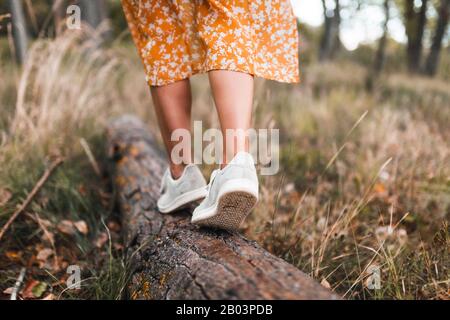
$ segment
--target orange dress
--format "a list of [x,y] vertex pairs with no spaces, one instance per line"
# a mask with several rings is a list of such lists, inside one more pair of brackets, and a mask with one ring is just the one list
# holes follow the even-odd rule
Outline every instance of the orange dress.
[[299,82],[297,23],[289,0],[122,0],[122,4],[131,33],[145,67],[147,82],[152,86],[164,85],[187,78],[195,74],[215,70],[230,70],[243,72],[262,77],[283,82]]

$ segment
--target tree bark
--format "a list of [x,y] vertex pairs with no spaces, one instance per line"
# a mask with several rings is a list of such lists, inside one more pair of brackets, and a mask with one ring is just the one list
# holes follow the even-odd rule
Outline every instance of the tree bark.
[[53,10],[54,25],[55,31],[55,35],[59,35],[63,29],[63,24],[66,14],[66,10],[67,4],[65,0],[53,0],[52,10]]
[[26,22],[24,14],[23,3],[22,1],[12,0],[8,0],[9,8],[11,12],[12,22],[12,30],[14,45],[16,60],[19,64],[23,64],[25,61],[27,56],[28,42],[28,35]]
[[341,45],[340,33],[341,21],[341,9],[340,0],[335,0],[335,4],[334,15],[333,24],[332,43],[331,50],[329,54],[330,59],[333,60],[336,54],[339,50]]
[[175,214],[165,215],[159,213],[156,208],[156,202],[159,195],[159,182],[167,164],[162,153],[144,124],[133,116],[124,116],[108,124],[107,141],[108,151],[111,161],[112,175],[122,219],[124,238],[131,275],[131,280],[128,287],[129,294],[132,299],[338,299],[338,297],[293,266],[269,253],[253,242],[238,234],[231,234],[227,232],[200,228],[190,224],[190,210],[183,210]]
[[412,73],[418,73],[420,70],[423,46],[423,38],[426,25],[427,21],[428,0],[423,0],[418,12],[417,13],[415,9],[414,0],[405,0],[405,20],[406,32],[408,40],[407,47],[407,56],[408,70]]
[[[98,28],[107,20],[108,16],[108,8],[105,0],[78,0],[80,5],[81,11],[82,20],[88,24],[88,25],[94,29]],[[111,31],[109,25],[105,25],[103,30],[102,28],[101,36],[102,40],[108,40],[111,36]]]
[[382,36],[379,41],[378,47],[375,58],[373,69],[374,76],[377,77],[381,72],[384,66],[385,62],[386,54],[386,50],[388,34],[388,25],[390,18],[390,0],[385,0],[383,5],[385,16],[383,27],[383,32]]
[[366,81],[366,88],[369,92],[373,91],[375,83],[382,71],[384,67],[386,58],[386,50],[388,35],[388,25],[390,18],[390,0],[384,0],[383,9],[384,9],[385,19],[383,25],[383,33],[379,41],[372,68],[368,74]]
[[331,10],[329,10],[326,4],[326,0],[322,0],[322,4],[324,16],[324,29],[320,44],[319,56],[319,60],[322,61],[329,60],[333,59],[340,46],[340,36],[339,38],[341,17],[340,12],[340,0],[335,0],[335,7],[332,16],[330,14]]
[[324,27],[323,34],[321,40],[319,54],[319,61],[323,61],[327,59],[331,40],[331,38],[332,18],[328,16],[328,11],[325,0],[322,0],[322,4],[324,15]]
[[450,0],[441,0],[438,19],[430,51],[425,64],[424,72],[426,75],[433,76],[436,74],[437,68],[439,64],[441,50],[442,48],[442,44],[449,20],[450,12]]
[[81,14],[82,20],[88,24],[91,27],[95,29],[96,28],[100,25],[103,20],[104,17],[102,12],[100,9],[100,0],[93,1],[91,0],[79,0],[79,4],[81,9]]

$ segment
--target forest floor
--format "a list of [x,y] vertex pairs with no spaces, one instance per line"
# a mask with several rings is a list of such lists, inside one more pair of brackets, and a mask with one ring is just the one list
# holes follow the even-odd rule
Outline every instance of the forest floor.
[[[349,299],[449,299],[449,285],[450,139],[450,84],[442,80],[392,74],[383,76],[370,94],[365,89],[366,69],[358,64],[341,61],[336,63],[304,65],[302,85],[284,85],[259,79],[256,83],[255,110],[255,128],[280,128],[281,168],[278,175],[261,177],[261,201],[242,228],[246,236],[257,241],[270,251],[293,264],[336,292]],[[2,109],[0,116],[0,228],[5,223],[34,187],[48,166],[59,158],[64,160],[47,181],[39,193],[6,231],[0,245],[0,298],[8,299],[22,270],[26,273],[18,298],[29,299],[123,299],[128,276],[120,236],[120,226],[105,169],[104,128],[109,118],[125,113],[134,113],[146,120],[158,134],[149,94],[140,63],[131,44],[115,43],[109,48],[100,49],[72,33],[60,38],[36,42],[31,49],[29,62],[20,70],[6,61],[1,61],[2,75],[0,94]],[[203,127],[219,127],[206,77],[194,77],[194,119],[203,120]],[[82,285],[80,290],[66,289],[67,268],[72,265],[80,266]],[[381,276],[379,286],[373,287],[373,271]],[[204,168],[206,175],[213,168]]]

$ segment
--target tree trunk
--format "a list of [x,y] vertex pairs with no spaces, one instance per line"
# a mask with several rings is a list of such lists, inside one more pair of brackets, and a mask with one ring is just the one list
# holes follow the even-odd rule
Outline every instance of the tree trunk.
[[332,18],[328,16],[327,12],[327,8],[325,4],[325,0],[322,0],[323,7],[324,13],[324,29],[323,34],[321,40],[319,54],[319,61],[323,61],[328,59],[329,49],[331,45],[331,36],[332,22]]
[[52,5],[53,15],[54,21],[55,35],[59,35],[63,29],[63,24],[66,14],[66,5],[67,5],[65,0],[53,0],[53,7]]
[[338,51],[339,51],[341,44],[340,36],[341,16],[341,11],[340,0],[335,0],[335,7],[334,11],[333,28],[332,39],[331,50],[329,54],[329,58],[332,60],[335,56]]
[[[104,23],[105,23],[108,17],[108,9],[105,0],[79,0],[79,4],[81,9],[82,20],[94,29],[98,28]],[[111,36],[111,30],[109,25],[103,25],[104,31],[102,28],[100,36],[101,36],[101,40],[108,40]]]
[[447,27],[449,19],[450,11],[450,0],[441,0],[441,4],[439,10],[439,14],[435,32],[429,54],[426,61],[424,71],[425,75],[434,76],[436,73],[440,58],[440,51],[441,53],[443,39],[446,32]]
[[422,0],[422,3],[418,13],[416,12],[414,2],[414,0],[405,0],[405,18],[406,32],[408,40],[407,47],[407,56],[408,70],[412,73],[416,73],[420,71],[421,60],[422,56],[423,42],[423,38],[427,20],[428,0]]
[[131,116],[123,116],[109,124],[107,132],[108,140],[108,153],[110,157],[114,184],[122,217],[124,240],[131,273],[131,278],[128,288],[131,299],[338,299],[338,297],[293,266],[269,253],[253,242],[246,239],[240,235],[226,232],[200,228],[190,223],[190,210],[183,210],[175,214],[160,214],[156,208],[156,202],[159,195],[159,185],[161,177],[167,165],[162,153],[143,123]]
[[96,28],[100,25],[103,20],[103,18],[102,13],[100,9],[100,1],[102,0],[91,1],[93,0],[79,0],[80,10],[81,8],[81,14],[82,20],[88,24],[91,27],[95,29]]
[[384,10],[385,18],[383,25],[383,33],[379,41],[377,50],[375,56],[374,61],[371,72],[369,72],[366,82],[366,88],[369,92],[373,91],[374,85],[377,79],[381,73],[383,69],[385,64],[386,54],[386,50],[388,35],[388,25],[390,18],[390,0],[384,0],[384,4],[383,6]]
[[25,62],[27,55],[28,40],[28,36],[26,22],[24,14],[23,5],[22,1],[12,0],[8,0],[9,8],[11,12],[12,22],[12,30],[14,45],[16,59],[19,64],[23,64]]
[[380,74],[384,66],[385,62],[386,50],[388,34],[388,25],[390,18],[390,0],[385,0],[383,5],[385,16],[383,27],[383,32],[382,36],[379,41],[378,47],[374,61],[373,72],[376,78]]
[[327,6],[325,0],[322,0],[322,4],[324,15],[324,29],[323,34],[321,40],[319,54],[319,60],[322,61],[333,59],[335,54],[338,50],[340,45],[340,37],[339,39],[341,17],[340,12],[340,0],[335,0],[335,7],[331,16],[330,11]]

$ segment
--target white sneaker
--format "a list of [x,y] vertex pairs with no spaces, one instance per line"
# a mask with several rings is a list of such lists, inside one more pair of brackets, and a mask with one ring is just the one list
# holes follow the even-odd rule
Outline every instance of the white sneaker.
[[252,156],[246,152],[239,152],[227,166],[221,170],[217,170],[213,171],[208,188],[208,194],[199,206],[193,211],[192,223],[204,226],[212,227],[234,231],[238,229],[241,224],[255,205],[258,199],[258,180],[255,165]]
[[204,198],[207,194],[206,182],[201,172],[197,166],[193,164],[189,164],[185,168],[181,177],[175,180],[173,179],[169,169],[167,169],[162,178],[160,191],[161,195],[157,202],[158,209],[162,213],[168,213],[174,211],[191,202]]

